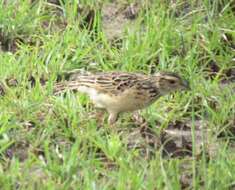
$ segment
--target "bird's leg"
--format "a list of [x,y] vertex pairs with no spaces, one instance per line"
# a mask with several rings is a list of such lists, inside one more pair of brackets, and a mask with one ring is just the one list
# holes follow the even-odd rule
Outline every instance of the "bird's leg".
[[96,109],[96,119],[99,125],[99,126],[103,126],[105,121],[104,112],[104,110],[98,109]]
[[147,123],[143,116],[141,116],[139,109],[137,112],[136,110],[133,114],[133,116],[132,116],[135,123],[135,124],[140,126],[143,127],[147,125]]
[[117,121],[118,117],[118,113],[114,112],[109,112],[108,122],[111,126],[112,125]]
[[135,111],[132,116],[134,121],[137,121],[139,123],[143,123],[144,118],[142,117],[139,110],[137,111]]

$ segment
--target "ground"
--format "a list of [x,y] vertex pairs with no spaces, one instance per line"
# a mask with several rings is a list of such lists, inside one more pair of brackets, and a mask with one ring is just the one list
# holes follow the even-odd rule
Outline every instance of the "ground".
[[[0,188],[5,189],[147,189],[235,189],[235,183],[235,44],[235,7],[233,1],[225,0],[201,0],[197,1],[175,0],[155,0],[129,1],[119,0],[107,1],[85,0],[81,1],[37,0],[10,1],[0,0],[0,161]],[[151,74],[161,70],[176,72],[190,81],[191,91],[172,94],[161,98],[149,108],[141,111],[140,115],[123,114],[113,128],[107,124],[107,113],[95,108],[86,96],[71,92],[58,96],[53,95],[53,87],[58,81],[71,80],[76,72],[124,71]]]

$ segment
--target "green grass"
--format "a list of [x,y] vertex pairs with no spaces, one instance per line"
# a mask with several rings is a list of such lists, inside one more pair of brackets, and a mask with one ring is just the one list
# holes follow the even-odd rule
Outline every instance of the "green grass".
[[[84,9],[78,13],[76,1],[67,2],[61,6],[52,4],[45,1],[36,1],[32,4],[27,1],[14,1],[10,3],[0,0],[0,35],[1,39],[0,58],[0,80],[5,87],[6,94],[0,98],[0,189],[121,189],[219,189],[233,189],[235,184],[235,163],[234,146],[235,104],[234,81],[229,80],[228,72],[235,69],[234,55],[235,33],[235,20],[232,8],[232,1],[224,1],[220,0],[212,1],[207,0],[186,2],[182,0],[178,0],[175,4],[164,1],[154,1],[151,5],[144,1],[143,7],[131,28],[126,28],[119,46],[109,42],[102,30],[100,5],[106,1],[81,1],[80,6]],[[139,72],[148,74],[155,70],[165,70],[177,72],[189,80],[192,90],[188,92],[180,92],[163,97],[152,106],[141,112],[156,137],[160,139],[162,131],[176,121],[191,123],[192,145],[192,156],[185,156],[177,157],[165,155],[163,144],[155,149],[145,143],[146,149],[152,151],[151,157],[147,157],[141,150],[128,147],[129,137],[135,140],[135,136],[131,137],[131,131],[141,127],[134,124],[129,113],[122,115],[115,128],[110,128],[105,120],[103,126],[99,126],[94,115],[95,109],[85,95],[69,93],[65,96],[55,97],[52,93],[53,86],[56,82],[58,75],[74,69],[82,69],[95,72],[116,70],[120,71]],[[198,120],[202,121],[204,128],[209,129],[209,134],[205,133],[200,154],[196,147],[198,140],[196,134]],[[86,19],[88,14],[87,10],[94,10],[93,24],[87,28]],[[15,79],[19,82],[16,87],[5,85],[9,79]],[[212,63],[216,64],[220,68],[213,74]],[[190,179],[188,183],[182,177]],[[35,84],[31,86],[33,77]],[[229,81],[222,86],[224,80]],[[124,0],[118,3],[126,4]]]

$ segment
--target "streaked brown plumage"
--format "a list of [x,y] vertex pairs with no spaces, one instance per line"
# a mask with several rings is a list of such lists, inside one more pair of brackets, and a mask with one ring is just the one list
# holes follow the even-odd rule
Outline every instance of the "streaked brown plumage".
[[97,107],[106,109],[109,113],[109,118],[108,120],[110,124],[114,123],[117,120],[119,113],[123,112],[132,111],[138,110],[148,106],[158,99],[161,96],[174,91],[179,90],[183,90],[189,88],[188,82],[176,74],[167,72],[160,72],[150,76],[142,74],[131,73],[121,72],[110,72],[106,73],[102,73],[85,75],[78,75],[74,77],[72,81],[68,81],[59,83],[55,86],[54,93],[59,94],[67,89],[71,90],[75,90],[86,93]]

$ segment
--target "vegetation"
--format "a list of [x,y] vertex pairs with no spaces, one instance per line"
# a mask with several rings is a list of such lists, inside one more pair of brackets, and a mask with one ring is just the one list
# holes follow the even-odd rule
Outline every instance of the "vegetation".
[[[45,0],[25,0],[17,1],[0,0],[0,153],[0,189],[129,189],[233,189],[235,185],[235,87],[234,83],[235,79],[235,9],[233,0],[205,0],[193,1],[178,0],[108,1],[85,0],[81,1]],[[53,96],[53,87],[59,80],[69,80],[70,72],[75,69],[94,72],[115,70],[150,74],[158,70],[173,71],[189,79],[192,90],[188,92],[179,92],[162,98],[149,108],[141,111],[142,118],[133,118],[131,114],[122,115],[115,127],[108,126],[106,113],[101,117],[96,115],[101,111],[95,109],[86,96],[70,92],[60,96]]]

